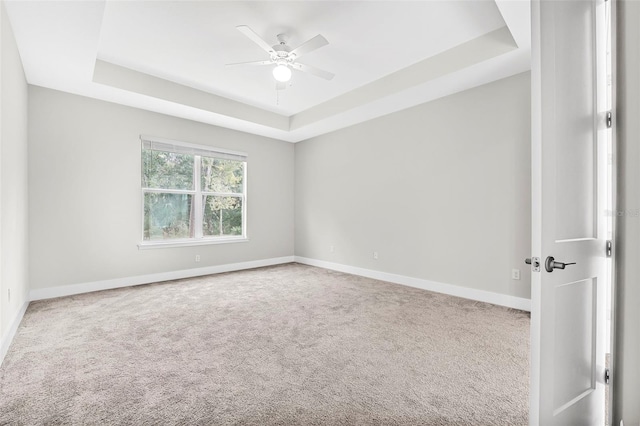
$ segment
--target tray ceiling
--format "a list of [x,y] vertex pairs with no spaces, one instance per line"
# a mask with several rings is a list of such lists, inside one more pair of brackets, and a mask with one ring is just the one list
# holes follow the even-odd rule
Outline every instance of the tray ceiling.
[[[294,142],[331,131],[527,70],[530,66],[529,1],[293,1],[5,1],[29,83],[77,94]],[[329,81],[296,71],[287,90],[276,91],[270,67],[225,68],[228,63],[268,59],[268,55],[236,29],[236,25],[248,25],[262,37],[276,45],[276,34],[286,33],[293,48],[320,33],[330,44],[302,57],[299,61],[335,73],[337,77]]]

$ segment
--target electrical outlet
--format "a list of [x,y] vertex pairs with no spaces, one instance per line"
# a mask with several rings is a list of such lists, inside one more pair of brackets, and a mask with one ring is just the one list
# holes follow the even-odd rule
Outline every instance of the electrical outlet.
[[335,250],[333,245],[331,245],[329,249],[329,250],[332,254]]
[[200,255],[196,255],[195,258],[195,262],[200,262],[201,258]]
[[518,269],[512,269],[512,275],[511,273],[512,279],[516,280],[520,280],[521,279],[520,274],[520,270]]
[[377,261],[378,257],[378,253],[379,252],[375,251],[373,253],[373,259],[376,259]]

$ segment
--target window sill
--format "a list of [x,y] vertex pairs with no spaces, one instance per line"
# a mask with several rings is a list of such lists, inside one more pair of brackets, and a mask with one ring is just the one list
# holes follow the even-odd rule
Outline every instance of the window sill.
[[184,247],[193,246],[212,245],[234,243],[248,242],[250,240],[245,237],[231,237],[227,238],[212,239],[192,240],[170,241],[164,241],[142,242],[138,244],[138,249],[141,250],[154,249],[167,248]]

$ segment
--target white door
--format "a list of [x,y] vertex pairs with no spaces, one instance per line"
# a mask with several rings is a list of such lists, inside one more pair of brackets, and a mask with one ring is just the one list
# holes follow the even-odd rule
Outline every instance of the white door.
[[[532,281],[530,425],[604,425],[604,411],[606,246],[606,69],[605,0],[551,1],[532,0],[532,255],[541,259],[540,272],[532,272]],[[544,265],[550,257],[555,258],[555,267],[548,272]]]

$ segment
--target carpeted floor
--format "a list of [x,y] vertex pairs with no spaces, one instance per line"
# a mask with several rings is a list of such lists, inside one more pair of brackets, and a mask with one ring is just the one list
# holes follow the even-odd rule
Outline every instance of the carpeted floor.
[[298,264],[271,267],[94,293],[31,303],[0,370],[0,425],[12,424],[253,425],[527,425],[528,421],[529,315],[523,312]]

